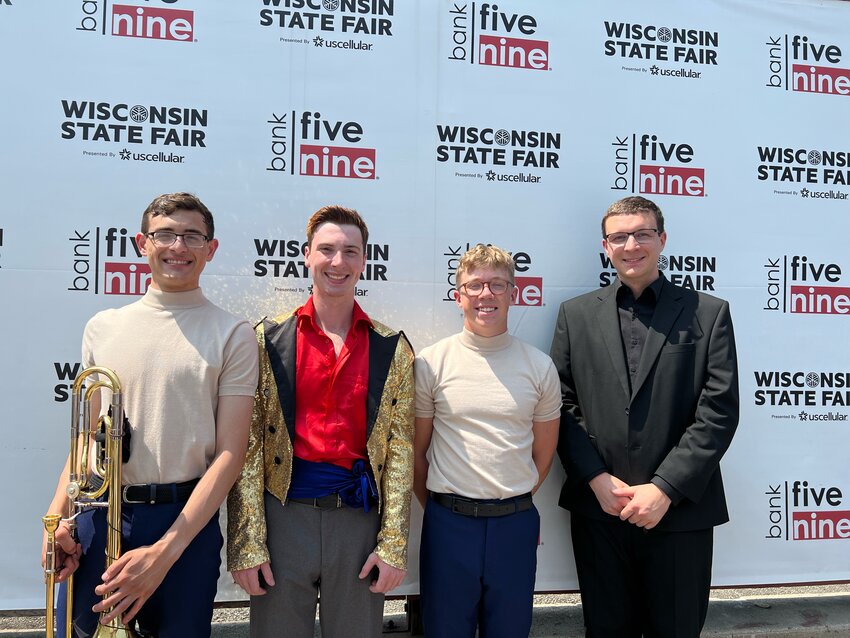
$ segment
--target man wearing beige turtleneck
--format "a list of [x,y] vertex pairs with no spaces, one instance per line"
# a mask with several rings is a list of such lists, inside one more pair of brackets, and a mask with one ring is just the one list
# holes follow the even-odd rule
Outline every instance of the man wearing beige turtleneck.
[[[124,467],[122,555],[104,573],[104,549],[107,523],[104,509],[88,509],[77,517],[78,544],[64,521],[55,535],[64,564],[57,580],[64,581],[74,571],[74,635],[90,636],[96,627],[100,610],[110,609],[102,622],[121,616],[126,624],[137,620],[142,635],[209,637],[222,543],[217,511],[244,464],[253,400],[258,378],[258,351],[251,325],[209,302],[199,288],[200,275],[217,250],[212,213],[197,197],[183,192],[158,196],[145,210],[136,240],[151,269],[151,283],[144,297],[132,304],[98,313],[87,324],[83,339],[83,367],[102,366],[114,370],[121,382],[131,434],[130,453]],[[69,473],[67,462],[48,512],[69,517],[66,489]],[[109,404],[109,397],[94,396],[93,415]],[[60,635],[64,635],[64,622],[60,622]],[[56,616],[64,621],[63,609]]]
[[508,311],[513,297],[515,264],[510,254],[496,247],[477,244],[462,257],[456,272],[456,300],[464,315],[463,331],[422,350],[415,362],[416,396],[414,454],[414,492],[425,508],[420,549],[420,585],[425,633],[436,636],[474,636],[476,628],[489,638],[526,636],[530,632],[540,519],[531,497],[548,475],[557,443],[561,400],[558,376],[549,356],[508,334]]

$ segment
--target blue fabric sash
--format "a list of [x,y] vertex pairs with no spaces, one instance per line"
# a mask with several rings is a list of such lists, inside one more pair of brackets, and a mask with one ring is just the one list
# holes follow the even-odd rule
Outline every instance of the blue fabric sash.
[[366,513],[379,501],[376,483],[370,468],[364,460],[357,460],[350,471],[342,467],[330,463],[306,461],[294,456],[293,461],[291,485],[288,492],[289,498],[317,498],[338,493],[343,503],[352,508],[363,508]]

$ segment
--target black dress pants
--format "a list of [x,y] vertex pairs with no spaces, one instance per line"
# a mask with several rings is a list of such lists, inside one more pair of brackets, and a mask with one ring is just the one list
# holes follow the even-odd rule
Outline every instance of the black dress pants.
[[571,520],[572,540],[581,594],[587,638],[698,638],[707,613],[713,548],[713,529],[681,532],[646,531],[629,523],[617,520],[597,520],[573,513]]

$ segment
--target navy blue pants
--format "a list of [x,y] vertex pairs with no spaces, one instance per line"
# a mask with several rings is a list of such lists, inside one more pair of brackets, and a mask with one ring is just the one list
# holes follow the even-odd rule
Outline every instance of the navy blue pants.
[[536,508],[501,517],[470,517],[455,513],[429,498],[425,509],[420,550],[420,588],[425,636],[436,638],[448,636],[455,638],[474,637],[477,626],[480,638],[516,638],[528,635],[531,628],[540,520]]
[[[221,560],[220,555],[223,541],[219,525],[219,517],[217,512],[190,544],[170,570],[161,584],[137,615],[139,629],[143,632],[161,638],[178,637],[210,637],[212,613]],[[77,519],[78,533],[83,552],[79,567],[74,574],[74,634],[79,638],[89,638],[96,628],[99,615],[90,610],[102,598],[94,593],[94,588],[102,582],[101,578],[105,568],[106,509],[84,511]],[[122,505],[122,552],[152,544],[159,540],[180,514],[185,503],[151,505],[147,504]],[[65,638],[65,583],[60,586],[57,608],[57,636]]]

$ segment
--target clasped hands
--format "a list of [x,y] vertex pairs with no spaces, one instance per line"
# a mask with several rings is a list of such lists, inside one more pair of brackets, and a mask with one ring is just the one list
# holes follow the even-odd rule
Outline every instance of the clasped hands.
[[591,479],[589,484],[604,512],[647,530],[654,528],[660,521],[666,513],[671,503],[670,498],[656,486],[650,483],[631,486],[609,473],[605,472]]

